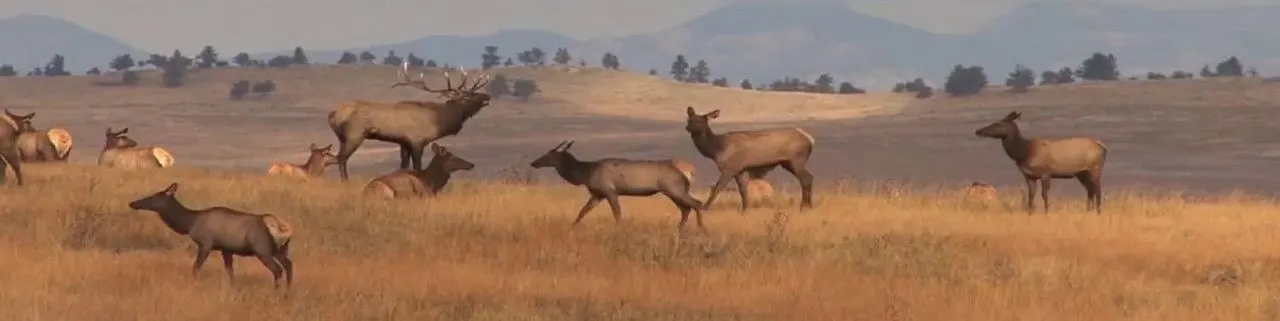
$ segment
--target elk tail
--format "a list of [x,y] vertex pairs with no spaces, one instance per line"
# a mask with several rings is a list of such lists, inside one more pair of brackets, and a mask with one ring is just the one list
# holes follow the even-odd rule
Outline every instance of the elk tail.
[[64,160],[68,157],[73,144],[73,140],[71,135],[67,130],[60,128],[52,128],[47,131],[46,135],[54,147],[58,158]]

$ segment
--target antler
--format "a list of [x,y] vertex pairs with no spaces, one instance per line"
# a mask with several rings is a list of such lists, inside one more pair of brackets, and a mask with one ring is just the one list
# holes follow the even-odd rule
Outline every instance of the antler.
[[432,89],[427,86],[425,82],[425,73],[420,72],[418,80],[413,80],[408,77],[408,62],[404,62],[401,69],[398,70],[398,75],[402,80],[392,85],[391,88],[394,88],[402,86],[410,86],[425,91],[445,95],[449,94],[453,90],[449,81],[448,72],[445,73],[446,85],[447,89]]
[[467,83],[469,80],[468,76],[464,68],[458,67],[463,76],[463,81],[455,90],[466,92],[474,92],[478,90],[488,84],[489,80],[489,76],[487,73],[481,76],[480,80],[475,82],[468,88]]

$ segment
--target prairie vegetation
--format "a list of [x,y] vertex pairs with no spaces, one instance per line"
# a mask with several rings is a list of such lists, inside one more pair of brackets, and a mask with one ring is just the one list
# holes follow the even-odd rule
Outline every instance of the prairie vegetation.
[[[4,186],[0,192],[0,279],[0,313],[13,320],[207,320],[555,320],[576,319],[717,320],[1262,320],[1278,315],[1275,231],[1280,205],[1240,195],[1209,199],[1117,190],[1109,195],[1104,216],[1087,213],[1079,198],[1058,202],[1050,215],[1023,214],[1016,191],[1005,191],[999,201],[965,200],[959,186],[886,191],[864,183],[819,184],[813,210],[795,214],[796,191],[783,190],[744,216],[736,214],[736,200],[716,205],[707,215],[708,233],[676,233],[670,201],[660,197],[630,199],[623,226],[615,226],[604,208],[595,210],[577,230],[568,228],[583,192],[566,184],[535,185],[461,180],[433,200],[375,201],[358,196],[368,177],[312,181],[304,185],[290,178],[175,167],[159,171],[130,171],[75,165],[31,164],[26,187]],[[238,264],[236,283],[228,284],[218,264],[209,264],[195,281],[188,272],[193,248],[188,239],[174,234],[149,212],[131,212],[125,203],[161,189],[174,181],[183,185],[182,201],[193,209],[218,205],[280,215],[295,227],[291,253],[299,269],[293,289],[273,292],[268,271],[254,264]]]

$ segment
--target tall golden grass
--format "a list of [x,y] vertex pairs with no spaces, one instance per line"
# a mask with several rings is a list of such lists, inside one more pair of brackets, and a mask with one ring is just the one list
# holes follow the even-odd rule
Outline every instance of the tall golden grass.
[[[995,202],[965,200],[959,191],[889,193],[843,185],[820,188],[812,211],[795,212],[795,196],[783,191],[760,207],[739,216],[732,193],[707,214],[708,232],[676,231],[677,211],[663,198],[623,198],[624,224],[615,226],[603,205],[575,230],[568,225],[586,193],[563,184],[537,185],[459,180],[436,199],[403,201],[363,200],[359,195],[364,179],[301,182],[285,178],[184,168],[137,171],[103,169],[90,166],[32,164],[27,187],[0,187],[0,316],[4,320],[716,320],[1258,320],[1280,317],[1277,224],[1280,207],[1270,201],[1237,196],[1207,199],[1111,192],[1102,215],[1083,212],[1083,191],[1063,196],[1050,215],[1026,215],[1011,191]],[[182,183],[178,198],[193,208],[220,205],[283,216],[299,229],[292,246],[298,277],[292,290],[272,290],[268,272],[254,259],[237,259],[237,281],[229,284],[215,255],[194,280],[189,273],[194,250],[187,239],[166,229],[154,213],[129,211],[125,203],[165,188],[170,181]]]

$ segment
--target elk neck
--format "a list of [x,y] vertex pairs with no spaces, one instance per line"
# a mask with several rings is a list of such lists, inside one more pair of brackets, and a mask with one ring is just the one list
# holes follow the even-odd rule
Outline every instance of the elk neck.
[[1030,156],[1030,151],[1031,141],[1025,138],[1017,127],[1014,126],[1009,135],[1008,135],[1001,139],[1002,143],[1002,146],[1008,157],[1015,161],[1016,163],[1021,164]]
[[557,174],[567,182],[575,186],[585,184],[588,180],[592,171],[593,171],[598,162],[584,162],[579,160],[571,154],[565,152],[555,167]]
[[446,103],[444,108],[438,109],[437,120],[438,122],[437,127],[444,136],[457,134],[462,128],[465,122],[480,112],[485,106],[472,104]]
[[431,160],[423,170],[413,173],[427,185],[432,193],[440,191],[447,183],[451,177],[451,173],[444,169],[445,160],[444,157],[433,157]]
[[308,158],[307,162],[298,166],[301,168],[310,176],[317,177],[322,176],[324,172],[326,167],[324,163],[325,159],[324,155],[320,154],[316,154],[318,155],[313,155]]
[[174,198],[164,201],[164,205],[150,210],[157,212],[163,222],[175,232],[181,235],[187,235],[192,227],[199,213],[186,207]]
[[715,134],[709,127],[695,133],[691,132],[690,135],[698,151],[704,156],[713,159],[724,149],[725,142],[724,144],[725,137],[723,135]]

